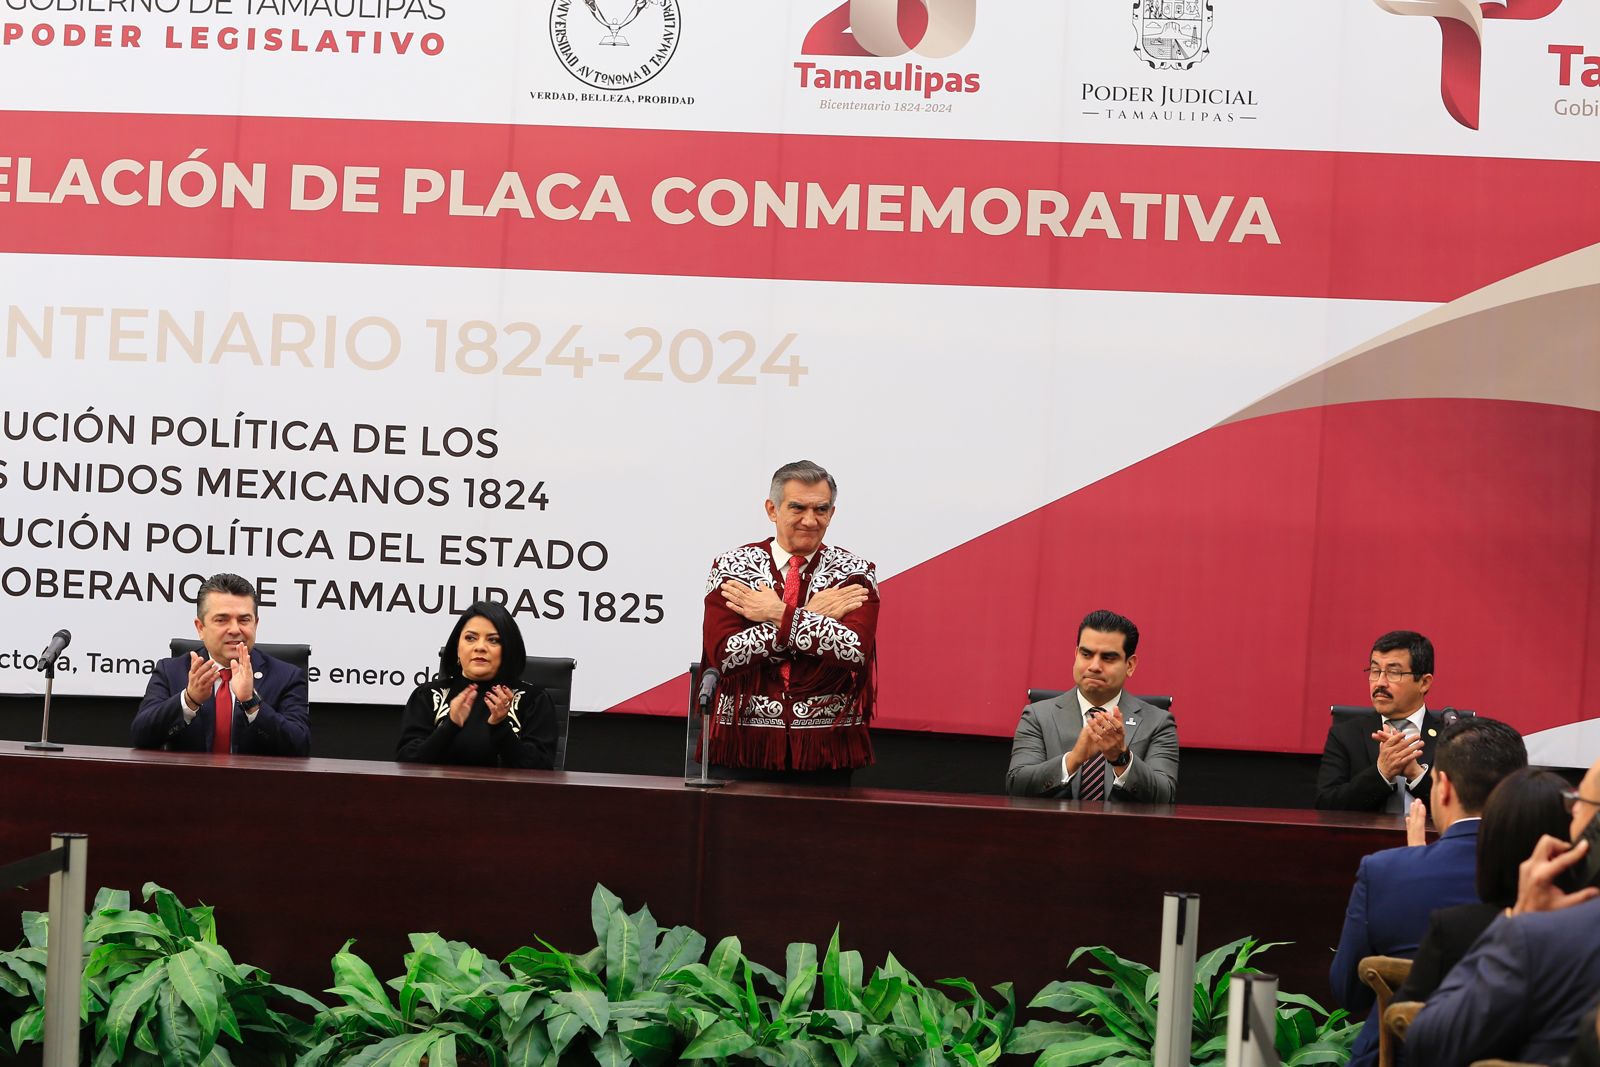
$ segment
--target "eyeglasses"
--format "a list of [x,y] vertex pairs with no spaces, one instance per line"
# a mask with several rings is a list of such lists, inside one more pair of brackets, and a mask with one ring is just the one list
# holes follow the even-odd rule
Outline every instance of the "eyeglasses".
[[1581,802],[1600,807],[1600,800],[1583,797],[1579,792],[1571,790],[1563,790],[1561,795],[1565,811],[1570,815],[1574,810],[1577,803]]
[[1381,678],[1391,681],[1395,681],[1408,676],[1417,676],[1417,672],[1397,669],[1391,666],[1382,668],[1370,666],[1364,672],[1370,680],[1375,681]]

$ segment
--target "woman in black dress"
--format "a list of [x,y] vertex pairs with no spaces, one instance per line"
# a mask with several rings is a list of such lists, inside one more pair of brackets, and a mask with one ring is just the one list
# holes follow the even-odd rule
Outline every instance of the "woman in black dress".
[[462,612],[440,654],[439,669],[434,678],[414,691],[405,706],[396,760],[408,762],[551,769],[557,744],[557,717],[547,692],[521,681],[527,653],[518,625],[503,605],[480,600]]

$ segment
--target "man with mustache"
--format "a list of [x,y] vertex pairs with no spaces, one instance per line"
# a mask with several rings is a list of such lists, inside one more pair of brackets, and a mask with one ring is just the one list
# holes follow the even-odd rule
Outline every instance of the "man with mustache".
[[765,510],[775,535],[717,556],[705,588],[702,661],[720,671],[709,735],[709,760],[722,778],[849,786],[853,771],[874,762],[868,723],[871,717],[879,591],[873,563],[822,540],[836,512],[837,486],[832,474],[812,461],[800,460],[781,466],[771,478]]
[[1433,679],[1434,651],[1430,639],[1414,631],[1399,630],[1386,633],[1374,642],[1366,675],[1375,714],[1339,718],[1331,725],[1319,769],[1316,808],[1399,813],[1403,803],[1392,782],[1400,775],[1411,798],[1427,804],[1432,782],[1429,772],[1435,743],[1443,722],[1440,714],[1426,709],[1425,698]]

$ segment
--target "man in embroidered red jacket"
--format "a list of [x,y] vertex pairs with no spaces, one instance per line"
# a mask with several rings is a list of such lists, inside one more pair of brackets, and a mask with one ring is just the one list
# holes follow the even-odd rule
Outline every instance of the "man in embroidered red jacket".
[[703,631],[703,661],[721,672],[710,730],[710,763],[728,770],[727,777],[848,784],[852,769],[874,762],[867,724],[872,711],[874,649],[879,597],[873,563],[822,541],[834,513],[837,488],[834,478],[814,462],[797,460],[775,471],[765,509],[776,536],[729,551],[714,560],[707,585]]

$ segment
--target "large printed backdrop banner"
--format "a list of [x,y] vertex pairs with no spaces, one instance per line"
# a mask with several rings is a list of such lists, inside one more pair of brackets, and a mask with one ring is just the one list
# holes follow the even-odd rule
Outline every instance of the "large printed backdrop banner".
[[877,561],[885,598],[879,640],[881,726],[1008,735],[1028,686],[1070,685],[1075,620],[1102,605],[1130,614],[1144,630],[1135,691],[1173,693],[1185,745],[1315,751],[1330,703],[1363,701],[1368,642],[1389,628],[1420,628],[1439,646],[1434,703],[1479,708],[1534,734],[1536,759],[1584,763],[1600,743],[1600,10],[1574,1],[1161,0],[790,0],[760,9],[727,0],[153,0],[110,13],[80,0],[5,0],[0,7],[0,338],[0,689],[38,692],[33,653],[59,625],[75,633],[59,692],[136,695],[169,637],[185,633],[198,576],[235,569],[263,590],[261,639],[312,644],[315,703],[400,701],[436,655],[454,612],[479,595],[510,602],[534,652],[577,657],[576,707],[677,713],[712,555],[770,532],[761,507],[770,471],[800,456],[824,462],[842,483],[831,540]]

